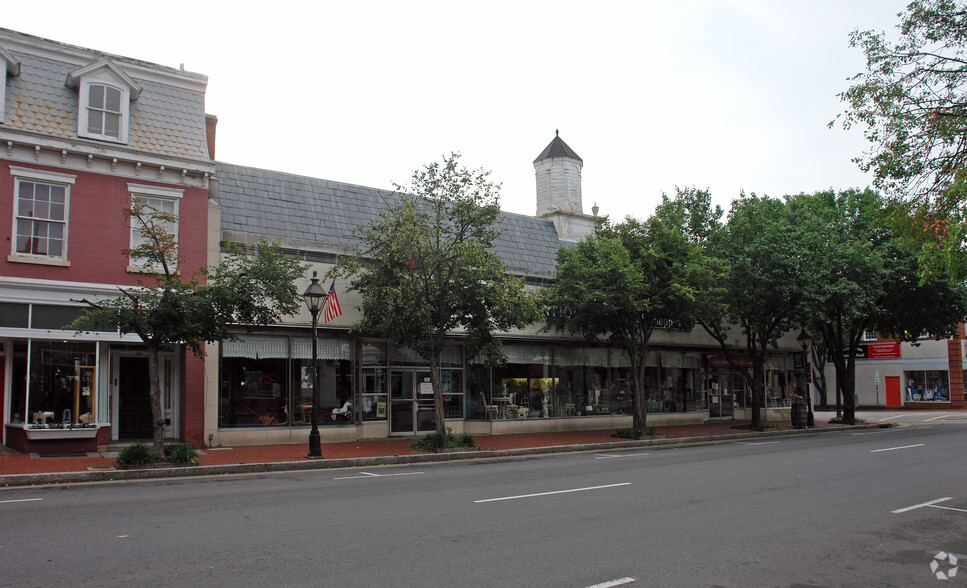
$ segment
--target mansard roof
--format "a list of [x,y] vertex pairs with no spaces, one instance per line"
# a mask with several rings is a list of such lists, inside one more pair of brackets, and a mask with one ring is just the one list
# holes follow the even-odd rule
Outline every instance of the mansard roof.
[[535,160],[535,162],[545,159],[559,157],[565,157],[584,162],[559,136],[559,132],[555,130],[555,137]]
[[85,71],[107,68],[131,86],[132,96],[138,99],[130,103],[127,149],[163,156],[208,161],[205,113],[205,93],[208,76],[65,44],[0,28],[0,47],[20,65],[19,75],[7,79],[5,109],[1,130],[19,131],[58,139],[86,142],[78,137],[78,90],[69,86]]
[[[399,195],[394,192],[327,180],[217,162],[218,202],[221,207],[221,230],[231,234],[282,239],[286,245],[323,253],[346,254],[359,244],[360,231],[399,201]],[[501,212],[497,222],[501,235],[495,243],[496,251],[511,273],[542,279],[551,278],[555,272],[557,250],[570,244],[560,241],[552,221],[515,213]]]

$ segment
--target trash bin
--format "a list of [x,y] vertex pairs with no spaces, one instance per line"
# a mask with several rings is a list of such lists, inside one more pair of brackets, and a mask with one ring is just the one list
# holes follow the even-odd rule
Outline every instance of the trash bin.
[[793,428],[802,429],[807,428],[808,418],[808,406],[803,401],[802,397],[798,395],[794,395],[791,407],[791,423]]

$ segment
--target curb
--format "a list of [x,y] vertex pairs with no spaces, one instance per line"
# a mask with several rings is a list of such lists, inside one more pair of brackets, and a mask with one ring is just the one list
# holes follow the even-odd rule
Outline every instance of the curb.
[[892,424],[865,424],[807,429],[737,433],[711,436],[619,441],[612,442],[493,450],[456,451],[445,453],[383,456],[296,461],[153,468],[130,470],[109,470],[6,475],[0,477],[0,488],[45,485],[124,481],[135,480],[283,472],[459,461],[486,459],[515,458],[563,453],[595,452],[617,449],[649,447],[656,449],[669,449],[688,446],[710,445],[738,440],[807,435],[856,430],[890,428]]

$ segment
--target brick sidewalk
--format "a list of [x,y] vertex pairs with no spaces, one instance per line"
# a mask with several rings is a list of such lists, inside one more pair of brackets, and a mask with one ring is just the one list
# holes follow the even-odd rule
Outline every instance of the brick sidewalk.
[[[0,475],[59,473],[115,469],[115,455],[90,454],[84,457],[40,457],[35,454],[27,455],[0,448]],[[534,433],[475,437],[481,450],[500,450],[554,446],[607,443],[617,441],[611,430]],[[204,449],[199,459],[199,465],[225,465],[301,461],[306,460],[307,444],[286,444]],[[414,438],[401,438],[322,444],[323,459],[409,455],[421,453],[411,449]],[[657,427],[657,432],[671,438],[705,437],[750,432],[746,429],[736,428],[742,422],[732,421],[715,421],[702,424]],[[816,420],[817,427],[836,427],[823,420]],[[779,421],[780,429],[791,429],[790,421]]]

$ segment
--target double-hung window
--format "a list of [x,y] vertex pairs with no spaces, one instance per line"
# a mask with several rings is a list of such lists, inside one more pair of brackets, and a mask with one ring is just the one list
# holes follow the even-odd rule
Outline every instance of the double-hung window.
[[[163,270],[162,257],[170,272],[176,272],[178,263],[178,226],[179,202],[184,190],[145,185],[127,184],[131,194],[132,210],[139,209],[141,214],[131,216],[130,259],[129,271],[158,272]],[[137,255],[139,247],[151,252],[151,255]]]
[[87,132],[92,135],[100,135],[120,140],[121,136],[121,124],[123,113],[121,106],[122,90],[107,84],[91,83],[88,87],[87,118]]
[[70,185],[74,183],[76,176],[26,168],[10,166],[11,172],[15,177],[15,205],[14,244],[11,258],[15,261],[63,261],[67,259],[67,241]]

